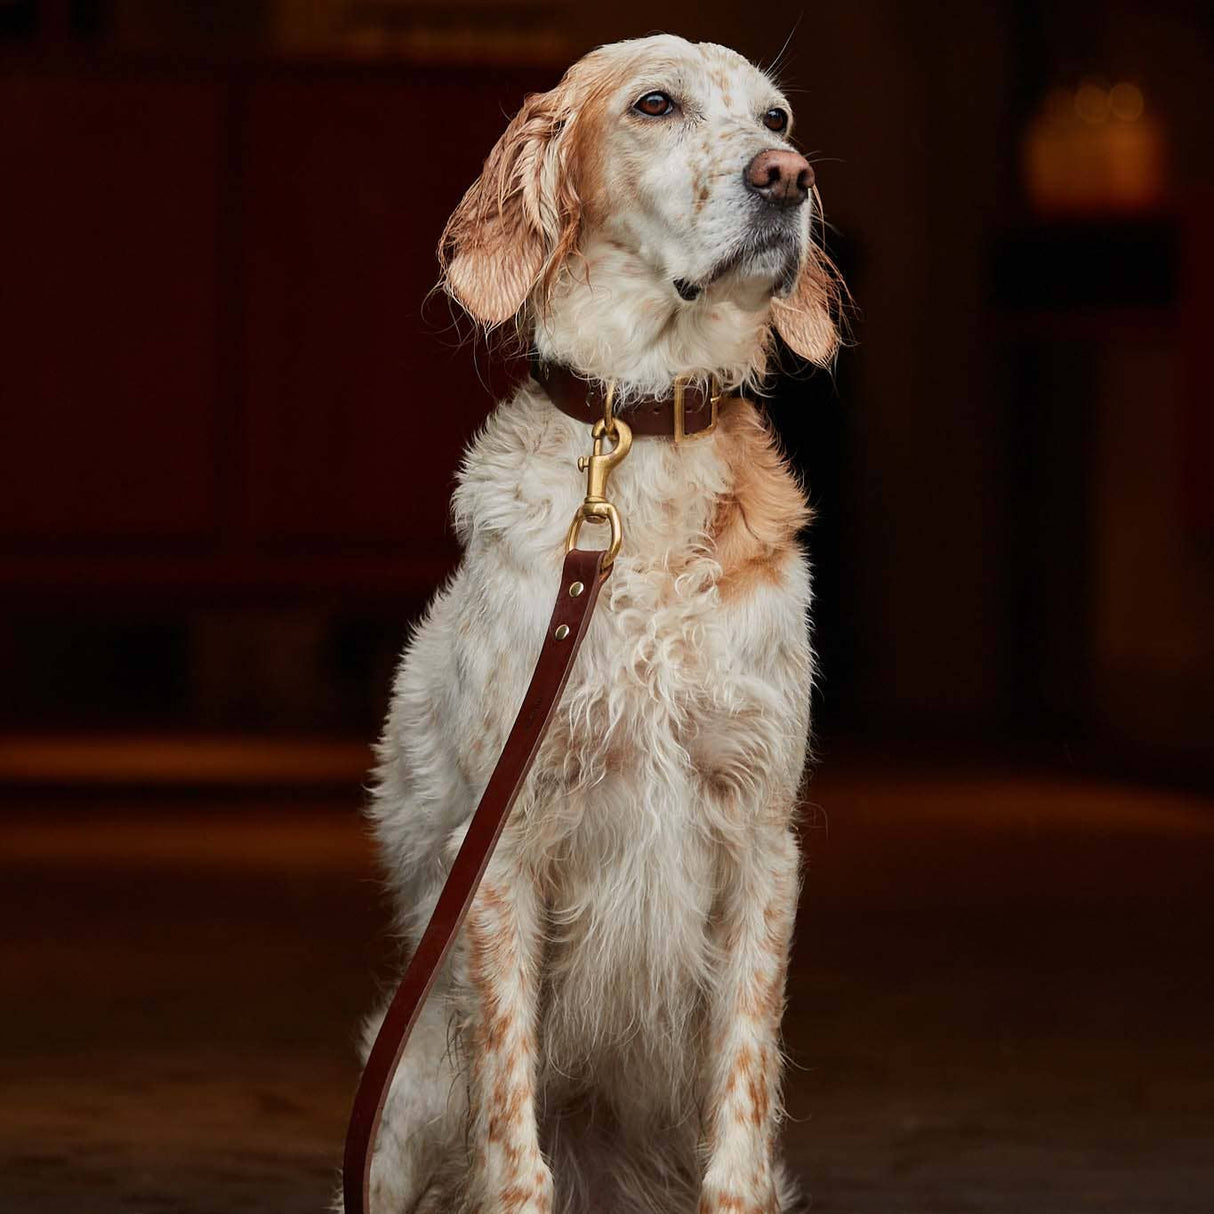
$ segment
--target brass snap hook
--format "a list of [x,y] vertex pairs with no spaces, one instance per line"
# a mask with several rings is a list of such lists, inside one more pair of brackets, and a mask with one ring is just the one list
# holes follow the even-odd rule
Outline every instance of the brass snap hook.
[[[586,494],[571,523],[566,540],[566,553],[576,547],[582,524],[587,521],[604,522],[610,526],[610,538],[602,565],[603,570],[610,568],[622,544],[622,523],[617,509],[606,498],[607,482],[612,471],[627,455],[632,445],[632,431],[627,424],[613,416],[612,408],[615,394],[615,382],[611,381],[604,396],[604,414],[592,427],[593,446],[591,455],[578,457],[578,469],[587,473]],[[615,444],[609,448],[605,445],[609,439]]]
[[[606,500],[606,485],[611,472],[628,455],[632,442],[631,428],[617,419],[612,419],[610,426],[604,418],[596,421],[592,429],[593,449],[589,456],[581,456],[578,460],[578,469],[587,473],[586,502]],[[614,438],[614,447],[605,449],[605,440],[609,437]]]

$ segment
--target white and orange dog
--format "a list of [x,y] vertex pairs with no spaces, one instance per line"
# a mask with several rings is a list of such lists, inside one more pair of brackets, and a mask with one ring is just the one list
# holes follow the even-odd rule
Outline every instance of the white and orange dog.
[[[808,518],[803,495],[754,405],[731,395],[712,434],[687,442],[639,438],[611,481],[626,539],[548,735],[390,1092],[371,1176],[375,1214],[781,1214],[797,1200],[778,1155],[783,989],[799,886],[796,804],[806,756],[812,660],[808,631],[810,575],[796,536]],[[539,355],[592,381],[616,381],[621,418],[632,398],[667,395],[680,374],[736,391],[763,381],[775,327],[794,351],[819,364],[833,357],[832,277],[811,239],[813,170],[790,143],[790,106],[769,78],[730,49],[660,36],[603,47],[576,63],[553,91],[527,98],[449,222],[440,249],[446,290],[485,328],[513,322]],[[401,664],[378,762],[371,812],[406,938],[416,941],[523,697],[557,588],[566,529],[585,491],[576,460],[589,449],[588,433],[530,382],[497,408],[465,457],[453,507],[464,558],[414,634]]]

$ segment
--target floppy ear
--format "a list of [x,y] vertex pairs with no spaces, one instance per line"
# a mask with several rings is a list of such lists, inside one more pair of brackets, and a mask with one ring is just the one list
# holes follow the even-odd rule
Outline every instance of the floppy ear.
[[514,318],[538,286],[546,296],[561,266],[577,244],[582,207],[574,183],[573,144],[568,131],[574,119],[563,87],[548,93],[529,95],[486,160],[480,177],[469,189],[446,224],[437,253],[443,270],[441,286],[487,329]]
[[838,287],[833,268],[821,253],[811,245],[795,284],[787,297],[775,297],[772,302],[772,314],[777,331],[791,349],[806,360],[822,366],[829,365],[839,344],[839,337],[834,318]]

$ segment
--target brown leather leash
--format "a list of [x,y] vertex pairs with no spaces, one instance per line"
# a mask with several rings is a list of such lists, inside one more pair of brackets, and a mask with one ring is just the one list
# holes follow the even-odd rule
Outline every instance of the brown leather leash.
[[469,909],[512,806],[527,775],[587,629],[600,590],[611,570],[603,565],[607,552],[574,549],[565,558],[559,591],[540,656],[520,710],[469,827],[431,917],[387,1011],[367,1061],[355,1096],[346,1142],[342,1173],[346,1214],[367,1214],[372,1152],[387,1095],[401,1055],[439,969]]
[[[344,1214],[369,1214],[371,1160],[381,1118],[394,1075],[425,1000],[469,910],[512,807],[529,772],[586,633],[602,587],[609,576],[623,536],[619,514],[605,496],[610,471],[628,455],[633,429],[612,413],[614,386],[599,390],[564,368],[536,364],[532,371],[558,408],[579,420],[593,420],[593,453],[579,460],[579,468],[587,472],[587,493],[569,528],[560,585],[537,663],[520,709],[473,816],[430,919],[387,1010],[361,1076],[350,1116],[343,1162]],[[628,417],[639,433],[682,438],[711,432],[717,420],[718,393],[699,391],[676,380],[672,400],[644,400],[630,407]],[[606,522],[612,531],[606,550],[583,550],[576,546],[583,522]]]

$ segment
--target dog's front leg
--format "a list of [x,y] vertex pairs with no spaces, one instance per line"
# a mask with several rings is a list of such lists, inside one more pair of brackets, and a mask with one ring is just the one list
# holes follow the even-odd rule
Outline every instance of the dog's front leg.
[[783,1009],[785,976],[798,892],[798,846],[790,830],[773,830],[772,836],[757,848],[732,858],[718,909],[718,945],[722,951],[722,966],[710,1000],[711,1054],[707,1061],[707,1095],[704,1131],[707,1164],[701,1192],[700,1214],[779,1214],[774,1146],[780,1115],[780,1070],[779,1027]]
[[532,879],[506,858],[492,864],[465,923],[466,975],[472,998],[472,1017],[469,1025],[471,1142],[470,1209],[479,1214],[551,1214],[553,1199],[552,1176],[539,1148],[535,1092],[538,1068],[537,1021],[538,974],[542,934],[539,896]]

